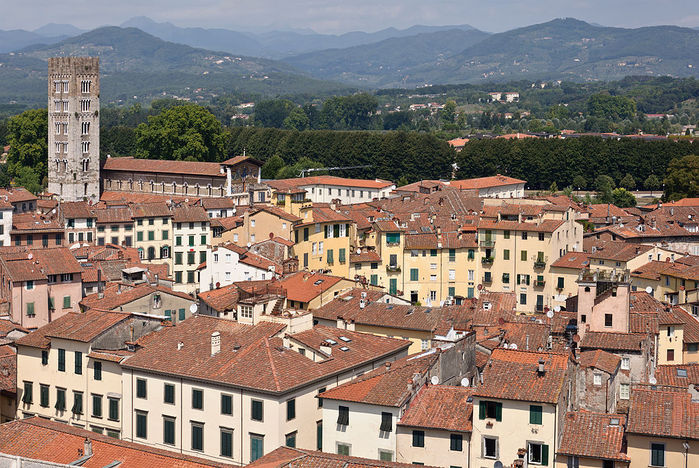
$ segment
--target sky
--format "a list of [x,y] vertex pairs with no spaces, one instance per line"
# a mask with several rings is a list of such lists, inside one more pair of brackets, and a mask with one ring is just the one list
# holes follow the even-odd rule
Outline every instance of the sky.
[[632,27],[667,24],[691,27],[699,27],[699,11],[696,0],[415,0],[169,0],[29,0],[23,1],[3,0],[3,13],[0,17],[0,29],[35,29],[48,23],[68,23],[83,29],[90,29],[104,25],[118,25],[135,16],[147,16],[159,22],[168,21],[180,26],[217,27],[242,30],[309,29],[322,33],[340,33],[357,30],[371,32],[388,27],[405,28],[416,24],[431,25],[452,25],[469,24],[484,31],[498,32],[563,17],[571,17],[607,26]]

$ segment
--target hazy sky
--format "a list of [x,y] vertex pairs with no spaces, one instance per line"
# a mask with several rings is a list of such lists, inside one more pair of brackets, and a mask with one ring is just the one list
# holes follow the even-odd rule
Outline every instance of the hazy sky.
[[221,27],[236,29],[273,28],[278,29],[307,28],[326,33],[340,33],[354,30],[373,31],[391,26],[403,28],[416,24],[438,25],[455,24],[469,24],[485,31],[498,32],[517,27],[546,21],[559,17],[572,17],[609,26],[635,27],[648,25],[669,24],[693,27],[699,26],[699,8],[696,0],[416,0],[202,0],[195,1],[175,0],[31,0],[25,1],[3,0],[3,13],[0,17],[0,29],[34,29],[47,23],[68,23],[86,29],[108,24],[117,25],[134,16],[148,16],[157,21],[169,21],[180,26]]

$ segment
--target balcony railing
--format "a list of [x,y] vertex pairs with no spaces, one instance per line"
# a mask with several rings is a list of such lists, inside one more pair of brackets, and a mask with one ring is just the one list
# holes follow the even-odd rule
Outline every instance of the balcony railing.
[[542,287],[545,286],[545,280],[537,280],[534,282],[534,286],[538,287]]
[[388,264],[387,266],[386,264],[386,270],[389,272],[397,272],[401,271],[401,269],[399,265],[392,265]]
[[483,276],[482,282],[488,284],[492,283],[492,276]]
[[534,261],[534,268],[537,269],[542,269],[546,267],[546,261],[542,259],[541,259]]
[[479,244],[481,248],[482,247],[487,248],[491,248],[495,246],[495,240],[493,239],[484,239],[486,240],[481,240]]
[[482,264],[488,265],[492,265],[494,261],[494,257],[483,257],[482,260]]

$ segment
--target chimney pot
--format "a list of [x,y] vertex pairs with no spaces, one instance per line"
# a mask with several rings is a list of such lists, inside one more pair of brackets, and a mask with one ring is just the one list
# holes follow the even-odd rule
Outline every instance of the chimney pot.
[[90,439],[89,438],[85,438],[84,443],[84,455],[85,457],[89,457],[93,455],[92,447],[92,443]]
[[220,352],[221,345],[221,341],[220,332],[216,331],[211,334],[211,356],[214,356]]
[[544,368],[545,362],[543,359],[539,359],[538,364],[538,372],[539,376],[543,376],[545,374],[545,370]]

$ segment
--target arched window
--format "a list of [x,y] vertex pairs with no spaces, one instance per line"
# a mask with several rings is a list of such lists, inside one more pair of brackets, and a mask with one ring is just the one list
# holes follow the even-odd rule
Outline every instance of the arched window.
[[155,259],[155,248],[151,246],[152,247],[148,247],[148,260],[152,260]]
[[161,249],[161,258],[169,258],[169,250],[168,246],[162,246]]
[[140,247],[136,250],[138,250],[139,259],[141,259],[141,261],[144,257],[144,252],[143,248]]

